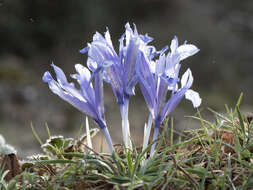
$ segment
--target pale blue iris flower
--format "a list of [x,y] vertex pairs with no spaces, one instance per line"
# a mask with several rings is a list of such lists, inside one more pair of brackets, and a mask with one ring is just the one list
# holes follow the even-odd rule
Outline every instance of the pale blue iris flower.
[[48,71],[44,73],[43,77],[43,81],[49,85],[50,90],[61,98],[69,103],[82,112],[86,114],[92,118],[98,125],[102,130],[106,138],[111,154],[114,150],[109,132],[107,128],[106,123],[104,116],[103,89],[103,80],[101,77],[101,72],[97,72],[94,76],[94,88],[91,82],[91,75],[89,70],[80,64],[76,64],[75,67],[77,73],[70,76],[74,79],[76,79],[81,89],[77,89],[73,83],[69,83],[63,71],[58,67],[56,65],[52,64],[56,77],[57,81],[53,79],[52,75]]
[[136,66],[137,56],[139,52],[143,52],[148,59],[152,59],[157,53],[153,46],[146,45],[153,40],[152,38],[147,35],[139,35],[135,26],[133,31],[128,23],[125,26],[125,32],[119,40],[119,54],[116,53],[112,44],[111,38],[108,29],[105,33],[104,38],[101,34],[97,33],[93,36],[93,41],[86,47],[79,52],[84,53],[88,52],[88,57],[87,64],[90,69],[95,73],[101,70],[104,74],[104,80],[110,83],[111,87],[119,105],[122,119],[122,125],[123,141],[126,147],[127,148],[131,148],[130,135],[129,123],[128,118],[128,114],[129,100],[130,96],[134,95],[134,88],[138,81],[138,78],[136,74]]
[[[138,64],[137,71],[141,90],[147,105],[150,111],[150,115],[148,125],[145,127],[144,142],[143,148],[145,149],[147,145],[150,134],[151,124],[150,120],[154,120],[154,124],[155,126],[154,131],[153,140],[154,142],[157,138],[160,126],[165,117],[175,108],[184,96],[188,100],[192,101],[194,108],[198,107],[201,103],[201,99],[198,93],[190,89],[192,85],[193,81],[191,70],[189,69],[184,73],[181,79],[179,78],[180,62],[184,59],[197,53],[199,50],[196,46],[189,44],[184,44],[178,47],[178,41],[176,37],[171,42],[170,51],[166,56],[162,53],[159,58],[156,62],[149,60],[142,52],[138,56]],[[154,143],[151,150],[151,155],[153,154],[155,146],[155,143]],[[178,87],[178,83],[181,83],[180,88]],[[170,93],[169,99],[167,98]]]
[[[150,112],[148,123],[144,129],[144,135],[143,150],[147,147],[152,124],[154,121],[154,129],[153,142],[157,139],[159,129],[163,121],[179,103],[183,97],[191,101],[195,109],[202,103],[198,93],[190,89],[192,85],[193,81],[191,70],[187,69],[180,79],[179,74],[181,65],[180,62],[190,56],[195,54],[200,50],[194,45],[185,43],[179,46],[178,41],[176,37],[171,41],[170,50],[166,56],[165,51],[169,48],[165,47],[160,51],[156,51],[155,47],[148,45],[153,39],[147,35],[139,35],[135,26],[133,30],[128,23],[125,26],[125,32],[119,40],[119,53],[117,54],[114,49],[108,29],[105,33],[104,36],[97,32],[93,37],[93,41],[80,51],[82,53],[88,53],[87,68],[78,63],[75,66],[77,73],[70,76],[78,82],[80,88],[76,88],[74,83],[69,83],[63,71],[58,67],[52,64],[57,80],[55,80],[47,70],[43,77],[43,81],[47,83],[51,91],[93,119],[103,131],[109,146],[111,154],[114,151],[110,135],[107,128],[105,118],[103,87],[103,81],[108,82],[111,86],[120,108],[122,120],[122,125],[123,141],[126,147],[131,149],[130,132],[128,117],[129,100],[131,96],[135,94],[134,90],[137,83],[139,83],[143,95]],[[151,155],[153,155],[156,143],[153,143],[151,150]],[[91,74],[88,68],[93,72]],[[158,55],[159,59],[155,59]]]

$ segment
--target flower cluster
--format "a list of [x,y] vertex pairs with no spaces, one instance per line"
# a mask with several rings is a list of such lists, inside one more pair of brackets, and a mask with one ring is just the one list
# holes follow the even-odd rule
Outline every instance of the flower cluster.
[[[184,44],[178,47],[178,40],[175,36],[171,43],[170,47],[171,51],[166,55],[163,53],[161,53],[158,60],[153,61],[146,58],[144,53],[140,53],[138,59],[138,68],[137,70],[140,87],[143,95],[145,99],[147,105],[150,111],[150,115],[149,120],[154,120],[154,131],[153,140],[156,140],[160,126],[165,117],[173,110],[184,96],[192,102],[195,108],[201,104],[201,100],[198,93],[190,89],[192,85],[193,81],[191,70],[189,69],[184,73],[181,79],[181,85],[179,89],[178,85],[179,81],[180,83],[179,72],[181,66],[180,61],[198,52],[199,50],[196,46],[189,44]],[[148,126],[145,127],[144,141],[143,148],[146,148],[148,141],[152,122],[148,121]],[[154,151],[155,143],[154,143],[151,150],[151,155]],[[168,93],[171,97],[167,100]]]
[[[112,44],[108,28],[103,37],[100,33],[94,34],[93,41],[80,51],[82,53],[88,53],[87,68],[79,64],[75,66],[77,73],[70,76],[79,83],[80,89],[76,88],[74,84],[68,82],[65,75],[61,69],[53,64],[52,65],[56,74],[57,82],[47,70],[43,77],[43,81],[47,83],[52,92],[71,104],[78,109],[92,118],[103,131],[108,143],[111,152],[114,151],[111,139],[106,124],[103,97],[103,83],[104,81],[110,84],[117,101],[119,105],[122,119],[122,127],[123,141],[126,147],[131,149],[130,136],[130,130],[128,116],[129,98],[135,94],[134,90],[137,83],[139,83],[143,95],[150,112],[148,124],[145,128],[144,133],[144,142],[143,147],[146,148],[149,139],[151,126],[154,121],[154,131],[153,140],[156,140],[160,126],[165,117],[173,110],[184,96],[192,102],[194,107],[197,107],[202,103],[198,93],[190,89],[193,82],[193,78],[190,69],[185,72],[180,80],[179,74],[180,66],[180,61],[200,51],[196,46],[189,44],[178,45],[178,41],[176,37],[171,41],[170,51],[166,56],[167,46],[158,52],[155,47],[148,44],[154,39],[146,35],[138,34],[136,26],[132,29],[128,23],[125,26],[125,32],[119,40],[119,53],[116,52]],[[154,150],[155,143],[151,150],[151,155]]]

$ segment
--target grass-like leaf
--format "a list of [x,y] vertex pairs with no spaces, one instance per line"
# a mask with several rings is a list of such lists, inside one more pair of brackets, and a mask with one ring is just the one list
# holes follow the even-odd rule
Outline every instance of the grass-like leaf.
[[[98,152],[92,149],[91,144],[86,141],[93,137],[93,130],[86,130],[91,132],[89,137],[88,133],[79,138],[79,140],[67,139],[61,136],[56,136],[57,141],[51,136],[48,126],[47,129],[49,137],[52,141],[47,141],[52,147],[52,151],[47,151],[45,156],[38,157],[29,164],[28,162],[24,163],[24,167],[26,171],[18,175],[9,182],[5,181],[5,176],[8,171],[0,170],[0,183],[1,189],[47,189],[51,190],[58,189],[100,189],[155,190],[160,189],[164,190],[177,189],[187,190],[204,189],[251,189],[253,185],[253,169],[252,165],[253,149],[253,122],[248,122],[239,108],[242,95],[241,95],[234,110],[226,107],[227,114],[224,115],[209,109],[214,115],[214,122],[207,121],[201,115],[198,109],[197,116],[190,117],[200,121],[199,128],[185,131],[179,134],[175,129],[173,119],[166,119],[163,125],[163,130],[157,141],[157,147],[152,157],[150,157],[150,151],[151,147],[154,142],[152,142],[145,148],[137,148],[131,139],[132,149],[127,149],[123,146],[119,146],[112,155]],[[35,138],[42,143],[36,131],[32,128]],[[77,148],[82,145],[85,150]],[[174,138],[178,135],[178,139]]]

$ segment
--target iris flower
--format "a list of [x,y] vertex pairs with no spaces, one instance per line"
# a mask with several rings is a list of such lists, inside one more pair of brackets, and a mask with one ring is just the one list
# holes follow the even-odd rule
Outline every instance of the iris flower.
[[81,89],[77,89],[73,83],[69,83],[64,73],[60,68],[53,64],[52,66],[56,75],[57,81],[53,79],[52,75],[48,71],[44,73],[43,77],[43,81],[49,85],[50,90],[64,100],[69,103],[82,112],[86,114],[92,118],[102,130],[106,138],[111,154],[114,150],[109,132],[107,128],[105,119],[104,114],[103,91],[103,80],[101,72],[97,72],[94,76],[94,88],[91,82],[91,75],[89,70],[85,67],[80,64],[76,64],[75,67],[77,73],[70,76],[77,81]]
[[104,74],[104,80],[110,84],[112,88],[114,94],[120,107],[120,111],[122,119],[122,126],[123,140],[126,148],[131,148],[130,137],[130,133],[128,117],[128,113],[129,101],[130,96],[134,95],[134,88],[138,81],[138,78],[136,72],[136,66],[137,56],[139,52],[143,52],[149,59],[153,58],[156,52],[154,47],[147,44],[153,40],[152,38],[147,35],[139,35],[135,26],[133,31],[128,23],[125,26],[125,32],[119,40],[119,55],[115,52],[108,29],[105,33],[104,38],[98,31],[93,37],[93,41],[80,51],[82,53],[88,52],[88,57],[87,64],[90,69],[95,73],[101,70]]
[[[171,112],[178,104],[184,96],[193,103],[194,108],[198,107],[201,103],[201,99],[198,93],[190,89],[192,85],[193,81],[191,70],[189,69],[184,73],[181,79],[179,78],[180,62],[186,58],[193,55],[199,51],[197,47],[191,44],[184,44],[178,47],[178,40],[176,37],[172,40],[170,48],[171,50],[166,57],[163,52],[155,63],[149,60],[146,55],[140,52],[138,56],[138,66],[137,71],[141,90],[147,105],[150,111],[150,115],[148,124],[145,128],[144,139],[144,143],[143,148],[147,147],[152,122],[150,121],[154,119],[154,131],[153,140],[154,142],[157,138],[160,126],[166,116],[170,114]],[[156,144],[154,143],[151,149],[151,155],[153,154],[154,150]],[[180,88],[177,86],[181,82]],[[170,93],[169,100],[167,98]]]

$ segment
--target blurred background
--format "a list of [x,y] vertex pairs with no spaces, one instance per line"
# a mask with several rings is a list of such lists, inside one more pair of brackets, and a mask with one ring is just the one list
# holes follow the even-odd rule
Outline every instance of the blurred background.
[[[56,135],[62,134],[67,137],[75,137],[84,121],[84,115],[49,91],[48,86],[41,81],[44,71],[51,70],[50,65],[52,61],[63,69],[67,75],[74,73],[74,63],[85,63],[88,56],[79,54],[79,50],[92,40],[92,36],[97,31],[103,34],[108,26],[115,48],[118,49],[118,40],[124,31],[124,26],[127,22],[136,24],[139,33],[143,34],[147,33],[154,38],[153,45],[160,49],[166,45],[169,45],[172,38],[177,35],[181,44],[185,40],[196,45],[201,50],[198,54],[185,60],[181,72],[190,67],[193,73],[194,79],[193,89],[199,92],[203,101],[200,110],[205,117],[212,115],[207,110],[208,106],[217,111],[224,111],[224,104],[234,106],[241,92],[245,93],[241,107],[244,113],[252,113],[253,101],[252,75],[253,45],[253,0],[236,1],[228,0],[221,1],[217,0],[179,0],[175,1],[163,0],[143,0],[133,1],[77,0],[73,1],[45,0],[0,0],[0,133],[6,138],[8,142],[16,147],[21,157],[40,152],[38,144],[32,134],[31,122],[44,142],[47,137],[44,123],[47,123],[52,133]],[[138,144],[142,143],[144,123],[147,119],[148,111],[137,86],[136,91],[137,95],[131,98],[130,107],[130,123],[134,140]],[[118,108],[109,86],[105,86],[105,101],[107,121],[115,143],[121,143],[121,122]],[[179,130],[190,127],[200,127],[199,123],[183,116],[195,115],[196,111],[188,100],[183,100],[173,113],[175,128]],[[97,138],[95,140],[99,145],[102,141]],[[90,122],[94,128],[94,123]]]

